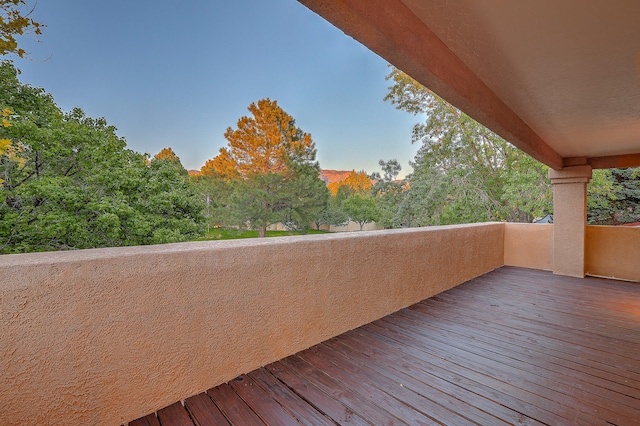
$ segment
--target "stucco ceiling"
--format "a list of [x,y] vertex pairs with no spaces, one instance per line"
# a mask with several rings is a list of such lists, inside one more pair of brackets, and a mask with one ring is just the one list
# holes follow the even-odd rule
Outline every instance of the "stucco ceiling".
[[556,169],[571,165],[590,164],[594,167],[640,166],[640,0],[299,0],[350,35],[531,155]]

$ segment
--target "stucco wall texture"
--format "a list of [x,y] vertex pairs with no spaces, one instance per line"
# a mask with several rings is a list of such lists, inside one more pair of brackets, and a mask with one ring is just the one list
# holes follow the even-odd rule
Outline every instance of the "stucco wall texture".
[[586,232],[585,263],[585,272],[590,275],[640,282],[640,228],[636,227],[608,226],[587,226]]
[[251,240],[173,244],[154,246],[0,256],[0,425],[69,424],[118,425],[209,388],[424,299],[504,264],[504,224],[488,224]]
[[547,224],[505,223],[504,258],[504,265],[513,266],[543,270],[553,270],[553,225]]
[[[617,226],[586,226],[584,274],[594,276],[631,281],[640,282],[640,228]],[[554,241],[553,237],[554,226],[550,224],[535,224],[505,223],[504,260],[504,265],[544,270],[554,270],[553,259]]]

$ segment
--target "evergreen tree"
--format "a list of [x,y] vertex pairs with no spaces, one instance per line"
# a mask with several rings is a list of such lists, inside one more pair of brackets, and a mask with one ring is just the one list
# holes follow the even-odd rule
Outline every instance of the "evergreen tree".
[[295,125],[295,120],[273,101],[269,99],[263,99],[249,106],[252,117],[244,116],[238,120],[236,129],[228,128],[224,136],[228,141],[228,146],[221,149],[219,155],[208,162],[214,173],[230,183],[232,190],[229,200],[227,217],[234,219],[238,225],[248,225],[259,230],[259,237],[266,237],[266,229],[269,225],[280,222],[295,228],[307,229],[327,201],[327,189],[319,177],[319,165],[315,159],[316,149],[310,134],[304,132]]
[[12,112],[8,126],[0,128],[0,138],[9,141],[10,145],[0,156],[0,252],[8,253],[161,243],[188,240],[202,234],[204,221],[204,205],[189,183],[184,170],[179,162],[160,160],[149,161],[146,156],[127,149],[125,141],[117,135],[115,127],[109,125],[104,118],[95,119],[86,116],[82,110],[75,109],[65,114],[56,105],[52,97],[43,90],[19,82],[17,70],[7,61],[0,64],[0,109],[9,108]]
[[640,168],[619,168],[606,170],[594,170],[592,180],[588,186],[588,220],[589,224],[606,225],[617,225],[627,223],[640,222]]

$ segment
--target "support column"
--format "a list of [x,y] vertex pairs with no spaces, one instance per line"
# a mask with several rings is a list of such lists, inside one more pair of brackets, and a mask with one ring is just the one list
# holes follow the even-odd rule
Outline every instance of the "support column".
[[553,184],[554,194],[553,235],[553,274],[581,277],[585,277],[585,247],[586,225],[586,199],[587,195],[586,186],[592,176],[591,166],[585,164],[584,166],[566,167],[560,170],[549,169],[549,176]]

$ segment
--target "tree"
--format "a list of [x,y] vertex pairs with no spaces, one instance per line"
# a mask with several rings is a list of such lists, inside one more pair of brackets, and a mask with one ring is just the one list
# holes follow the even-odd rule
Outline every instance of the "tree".
[[168,147],[164,148],[153,157],[153,160],[165,160],[181,164],[181,162],[179,158],[175,153],[172,148]]
[[260,237],[266,237],[266,228],[270,225],[279,222],[287,223],[293,226],[307,228],[315,216],[313,211],[321,209],[326,200],[326,189],[319,177],[319,166],[315,159],[316,149],[310,134],[304,132],[295,125],[295,120],[273,101],[267,98],[251,104],[248,109],[253,117],[245,116],[238,120],[236,129],[228,128],[224,135],[228,142],[228,147],[221,148],[219,155],[206,164],[217,174],[232,184],[233,190],[230,199],[230,216],[234,218],[238,224],[247,224],[258,229]]
[[248,109],[254,117],[242,116],[237,123],[237,129],[228,128],[224,135],[228,142],[229,147],[220,148],[220,155],[214,159],[214,163],[218,160],[218,171],[224,175],[227,170],[232,169],[243,177],[249,177],[257,174],[280,173],[288,171],[291,163],[314,163],[316,150],[310,134],[295,126],[295,120],[274,102],[267,98],[251,104]]
[[379,215],[379,211],[373,198],[372,197],[359,194],[355,194],[345,200],[342,204],[345,211],[348,215],[350,219],[360,225],[360,230],[363,230],[364,224],[378,220]]
[[25,50],[19,47],[16,37],[31,32],[37,35],[41,35],[41,29],[45,26],[30,17],[35,7],[28,9],[27,11],[23,10],[27,5],[26,0],[0,0],[0,55],[15,54],[23,58],[27,53]]
[[382,167],[383,177],[377,172],[370,177],[376,181],[372,189],[372,193],[378,207],[379,213],[378,224],[386,228],[397,228],[408,222],[399,209],[406,195],[405,189],[406,181],[396,181],[397,177],[403,168],[395,158],[388,161],[379,160],[379,165]]
[[356,193],[365,194],[369,193],[373,185],[370,178],[365,171],[356,172],[353,169],[350,174],[344,179],[340,181],[331,183],[327,186],[335,196],[342,190],[344,194],[348,196]]
[[227,180],[212,167],[212,160],[208,160],[198,174],[189,177],[191,181],[206,205],[206,212],[208,231],[211,226],[218,227],[224,225],[232,225],[229,211],[230,197],[232,193],[232,182]]
[[615,205],[617,210],[613,217],[616,224],[630,223],[640,221],[640,168],[618,168],[616,169],[611,169],[611,174],[617,187]]
[[116,129],[103,118],[94,119],[86,116],[82,110],[75,109],[65,114],[56,105],[52,97],[43,90],[19,83],[17,70],[7,61],[0,64],[0,106],[8,105],[15,114],[11,120],[11,126],[0,128],[0,139],[11,140],[10,152],[0,156],[0,174],[2,178],[0,197],[0,252],[7,253],[160,243],[189,240],[202,234],[204,221],[203,205],[184,174],[181,163],[162,160],[149,161],[146,156],[127,149],[125,141],[116,135]]
[[349,221],[349,217],[342,207],[342,203],[338,200],[336,196],[330,196],[326,205],[317,215],[314,222],[318,231],[322,225],[337,226],[345,226]]
[[616,225],[640,221],[640,168],[619,168],[604,170],[594,170],[592,179],[588,186],[588,194],[587,215],[589,224],[606,225]]
[[473,222],[492,220],[530,221],[537,216],[543,216],[551,211],[552,203],[551,186],[548,180],[546,166],[529,159],[525,154],[397,69],[393,69],[386,79],[393,81],[385,98],[399,109],[415,114],[426,114],[426,121],[414,125],[412,141],[422,143],[412,165],[415,172],[408,177],[409,185],[404,211],[412,214],[417,223],[422,225]]
[[320,212],[326,209],[330,201],[330,191],[319,177],[319,167],[315,165],[305,164],[293,164],[295,179],[288,179],[284,192],[284,198],[288,199],[287,206],[283,211],[284,217],[283,222],[288,229],[303,231],[307,231],[318,216]]
[[[10,108],[5,107],[4,109],[0,111],[0,127],[4,128],[6,127],[10,127],[11,125],[9,118],[13,113]],[[0,156],[6,154],[9,150],[12,142],[8,139],[0,139]],[[1,179],[0,183],[2,183]]]

